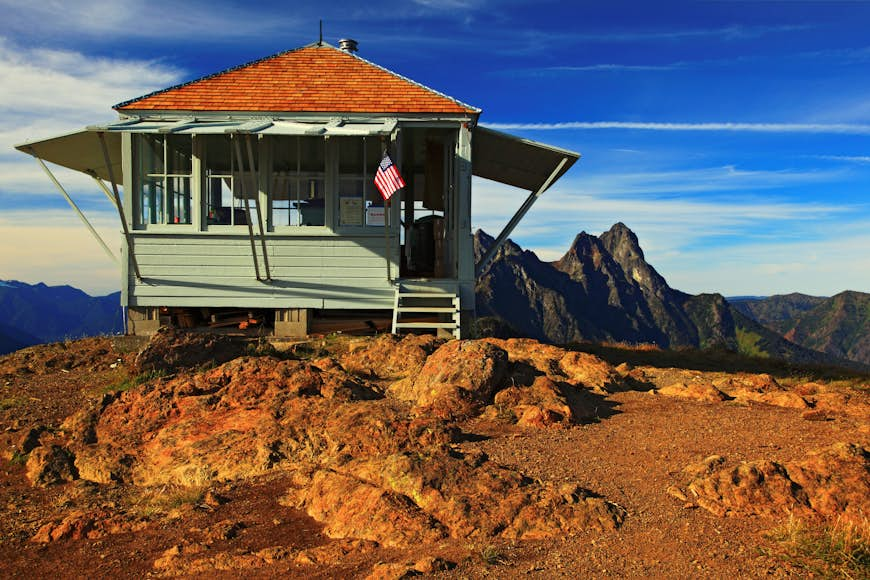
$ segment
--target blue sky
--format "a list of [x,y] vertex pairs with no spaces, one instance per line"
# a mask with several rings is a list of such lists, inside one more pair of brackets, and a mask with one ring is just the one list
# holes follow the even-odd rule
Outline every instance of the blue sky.
[[[648,259],[674,287],[690,292],[718,292],[729,295],[801,292],[826,296],[848,289],[870,292],[870,35],[870,3],[855,1],[542,2],[467,0],[259,3],[254,2],[137,0],[20,2],[0,0],[0,243],[0,278],[73,284],[95,294],[117,290],[120,276],[33,160],[11,149],[14,144],[113,119],[111,105],[160,88],[317,40],[319,18],[324,20],[324,39],[334,44],[344,36],[359,40],[361,56],[483,109],[482,124],[581,152],[584,157],[530,212],[511,237],[544,259],[558,259],[581,229],[598,235],[620,220],[637,232]],[[496,234],[525,196],[523,192],[478,179],[475,183],[474,225]],[[109,242],[119,245],[117,218],[101,192],[84,176],[58,169],[57,174]]]

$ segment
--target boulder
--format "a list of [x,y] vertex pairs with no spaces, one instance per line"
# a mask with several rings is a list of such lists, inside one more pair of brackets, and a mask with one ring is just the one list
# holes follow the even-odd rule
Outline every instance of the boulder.
[[426,360],[444,341],[431,335],[407,335],[401,338],[391,334],[383,334],[370,341],[361,342],[358,346],[351,345],[346,353],[338,359],[343,368],[354,374],[382,379],[398,379],[413,375],[423,366]]
[[482,341],[465,341],[455,340],[442,345],[430,356],[417,374],[397,382],[389,387],[388,394],[399,399],[411,402],[417,409],[428,408],[446,416],[468,416],[490,402],[495,392],[504,386],[508,371],[508,357],[504,350]]
[[782,463],[766,460],[760,460],[729,465],[721,456],[714,456],[683,470],[688,479],[687,496],[698,505],[717,515],[777,515],[790,514],[853,518],[859,520],[870,513],[870,452],[860,444],[838,443],[829,447],[809,453],[805,460]]
[[657,394],[697,401],[708,402],[718,402],[726,400],[728,397],[710,383],[704,382],[693,381],[691,382],[676,382],[661,388],[655,391]]
[[618,390],[625,385],[621,376],[610,364],[591,354],[566,350],[552,345],[544,344],[532,339],[511,338],[507,339],[488,338],[483,341],[507,351],[510,362],[515,366],[519,364],[527,365],[554,381],[564,381],[578,387],[583,387],[602,393]]
[[26,463],[26,476],[33,486],[46,486],[76,480],[79,475],[74,464],[75,456],[65,447],[55,444],[51,444],[32,449]]
[[329,470],[321,470],[315,473],[309,485],[302,492],[288,494],[281,503],[305,509],[308,514],[316,520],[325,523],[324,533],[331,538],[352,538],[376,541],[384,546],[395,547],[405,547],[426,543],[436,542],[446,537],[446,532],[440,524],[406,497],[352,476]]
[[246,344],[224,335],[187,332],[163,326],[151,338],[149,342],[138,354],[132,367],[140,373],[151,373],[170,374],[185,368],[196,368],[206,365],[220,364],[241,356],[245,352]]
[[544,427],[571,423],[575,418],[571,408],[560,390],[559,386],[545,376],[535,377],[534,383],[530,386],[509,387],[500,391],[495,395],[493,403],[484,416],[490,419],[507,418],[512,422],[523,427]]
[[[418,535],[423,513],[431,519],[432,534],[448,534],[453,538],[501,537],[511,539],[533,539],[557,537],[584,529],[614,529],[623,521],[624,513],[620,508],[590,494],[577,485],[535,482],[510,469],[496,465],[483,455],[460,455],[443,451],[429,453],[400,453],[350,461],[333,471],[318,471],[314,477],[314,484],[288,493],[289,501],[326,525],[335,536],[365,538],[383,543],[411,541],[408,536],[396,535],[384,521],[383,502],[388,501],[394,511],[398,506],[400,522],[410,518],[414,535]],[[344,510],[348,500],[342,498],[353,497],[355,515],[345,522]]]

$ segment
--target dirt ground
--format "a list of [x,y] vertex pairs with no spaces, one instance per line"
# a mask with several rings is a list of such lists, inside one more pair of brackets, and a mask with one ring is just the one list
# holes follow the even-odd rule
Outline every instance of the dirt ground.
[[[277,501],[291,484],[291,475],[280,473],[216,484],[190,498],[172,487],[145,491],[120,484],[97,485],[81,481],[35,488],[28,480],[20,446],[30,427],[56,428],[75,411],[131,378],[137,343],[123,340],[88,339],[71,343],[32,348],[0,358],[0,576],[7,578],[59,577],[78,578],[177,575],[214,578],[278,576],[296,578],[400,577],[388,564],[412,564],[432,555],[452,563],[451,569],[433,572],[433,576],[450,578],[515,577],[559,578],[598,577],[802,577],[807,573],[800,563],[781,557],[779,544],[767,535],[789,517],[721,517],[672,497],[667,488],[683,483],[682,469],[714,454],[732,461],[770,460],[781,462],[801,460],[810,451],[843,441],[870,444],[870,418],[861,414],[824,416],[824,420],[805,420],[804,410],[733,401],[699,402],[638,391],[610,392],[597,420],[561,428],[526,429],[478,418],[462,423],[461,451],[483,451],[494,461],[541,482],[575,482],[626,510],[625,522],[615,531],[586,531],[553,540],[445,540],[439,544],[400,549],[327,538],[320,522]],[[47,522],[58,521],[83,504],[136,515],[110,534],[40,543],[31,540]],[[166,569],[154,564],[173,549],[199,556],[199,567]],[[629,350],[612,349],[606,356],[614,367],[636,355]],[[849,391],[866,402],[868,383],[850,378]],[[312,553],[309,563],[285,554]],[[656,362],[645,353],[643,364],[654,368]]]

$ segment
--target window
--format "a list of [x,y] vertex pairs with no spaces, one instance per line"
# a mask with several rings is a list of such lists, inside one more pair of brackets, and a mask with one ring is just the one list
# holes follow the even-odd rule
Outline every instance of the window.
[[[243,184],[239,165],[235,153],[235,145],[230,135],[203,135],[203,195],[205,200],[206,220],[207,225],[246,225],[249,211],[253,218],[256,208],[254,195],[258,195],[259,187],[256,173],[252,173],[248,161],[246,143],[241,143],[242,155],[244,155],[245,179]],[[256,145],[253,149],[254,155],[254,163],[257,164],[258,152]]]
[[338,201],[339,226],[383,226],[385,218],[384,201],[373,182],[375,173],[383,153],[380,138],[337,138],[339,158]]
[[271,189],[272,199],[270,222],[273,227],[290,226],[325,226],[325,156],[326,140],[318,137],[276,137],[273,141],[273,164]]
[[158,135],[146,134],[137,136],[138,146],[137,150],[138,200],[138,223],[142,225],[153,224],[191,224],[191,208],[192,140],[189,135]]

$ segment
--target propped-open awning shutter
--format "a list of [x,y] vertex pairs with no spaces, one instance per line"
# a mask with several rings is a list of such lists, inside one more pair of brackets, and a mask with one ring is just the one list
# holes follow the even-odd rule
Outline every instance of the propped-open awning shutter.
[[284,121],[273,121],[265,119],[216,121],[198,121],[194,119],[185,119],[173,121],[146,121],[135,119],[126,119],[111,124],[89,127],[80,131],[18,145],[16,149],[36,156],[46,161],[78,171],[95,174],[102,179],[109,180],[109,175],[97,133],[104,133],[112,167],[112,174],[119,184],[123,181],[121,161],[121,133],[196,134],[219,134],[240,133],[289,136],[388,136],[396,129],[397,121],[393,119],[371,122],[347,122],[340,120],[311,123]]
[[198,120],[190,118],[173,121],[125,120],[112,124],[96,127],[89,127],[89,129],[110,132],[200,134],[250,133],[255,134],[293,136],[356,136],[389,135],[395,128],[398,122],[394,119],[387,119],[369,122],[353,122],[337,119],[328,121],[310,122],[288,121],[265,119],[231,120]]
[[[20,151],[34,155],[46,161],[71,169],[89,174],[94,174],[108,182],[110,174],[106,166],[105,158],[96,132],[86,129],[76,132],[62,135],[43,140],[26,143],[15,146]],[[113,175],[119,184],[122,180],[121,139],[120,133],[107,133],[105,137]]]
[[537,191],[551,176],[554,170],[564,159],[568,159],[555,177],[551,180],[551,184],[560,178],[580,157],[578,153],[532,141],[479,126],[474,129],[472,144],[473,174],[477,176],[531,191]]

